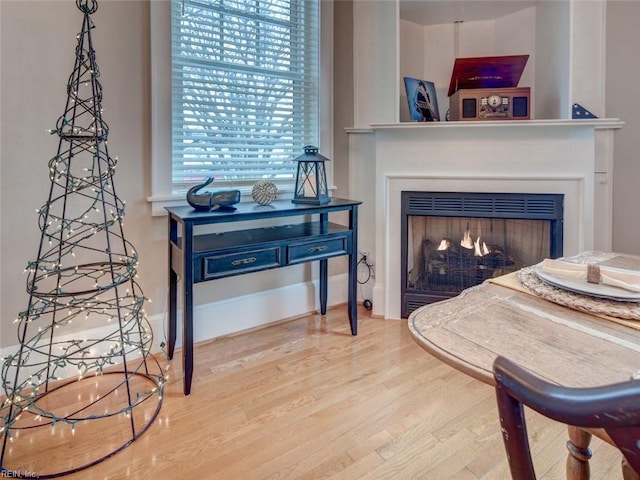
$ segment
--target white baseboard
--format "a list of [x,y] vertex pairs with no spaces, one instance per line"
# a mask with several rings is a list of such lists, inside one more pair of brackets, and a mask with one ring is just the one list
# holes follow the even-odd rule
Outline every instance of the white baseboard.
[[387,318],[386,304],[385,293],[385,288],[384,283],[380,280],[376,279],[372,292],[373,311],[373,315]]
[[[245,295],[194,307],[194,343],[196,343],[226,335],[266,325],[274,322],[319,310],[319,284],[317,280],[249,295]],[[328,280],[328,306],[346,303],[348,295],[348,274],[331,275]],[[151,351],[155,353],[162,350],[161,343],[166,342],[168,316],[166,312],[147,317],[154,335]],[[176,349],[182,348],[181,311],[178,311],[178,317]],[[80,335],[94,338],[102,338],[105,333],[100,328],[84,332]],[[0,349],[0,359],[18,351],[19,344]]]
[[[284,287],[254,294],[235,297],[221,301],[194,307],[194,343],[200,342],[266,325],[274,322],[319,310],[319,282],[313,281]],[[328,306],[346,303],[348,294],[348,274],[331,275],[328,280]],[[167,320],[166,315],[159,318],[154,318],[152,324],[154,335],[154,344],[159,344],[159,340],[165,341]],[[176,349],[180,348],[182,343],[181,319],[181,311],[178,311],[178,326]]]

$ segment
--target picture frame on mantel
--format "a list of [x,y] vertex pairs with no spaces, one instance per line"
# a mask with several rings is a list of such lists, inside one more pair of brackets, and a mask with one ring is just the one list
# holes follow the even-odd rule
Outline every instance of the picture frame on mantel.
[[410,77],[404,77],[404,81],[411,120],[421,122],[431,122],[440,121],[435,85],[433,82]]

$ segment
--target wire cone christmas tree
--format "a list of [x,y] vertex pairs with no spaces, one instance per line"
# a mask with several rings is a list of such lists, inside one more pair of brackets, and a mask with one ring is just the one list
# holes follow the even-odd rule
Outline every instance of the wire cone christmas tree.
[[2,436],[0,475],[15,478],[52,478],[87,468],[107,458],[131,444],[152,425],[160,410],[166,377],[160,365],[149,351],[153,338],[143,307],[145,299],[135,279],[138,258],[134,248],[125,238],[123,229],[124,203],[116,195],[114,181],[116,161],[109,155],[107,147],[108,127],[102,118],[102,92],[91,34],[94,27],[91,16],[98,8],[96,0],[75,0],[83,16],[82,30],[77,37],[75,66],[69,78],[65,110],[53,131],[59,138],[57,154],[49,161],[50,186],[48,200],[37,212],[41,234],[37,258],[27,264],[28,307],[16,319],[19,347],[16,353],[3,359],[1,374],[4,397],[0,396],[0,432]]

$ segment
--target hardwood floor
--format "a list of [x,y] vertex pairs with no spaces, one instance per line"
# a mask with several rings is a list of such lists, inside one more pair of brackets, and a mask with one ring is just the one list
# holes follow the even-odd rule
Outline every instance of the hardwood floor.
[[[273,480],[280,479],[425,479],[429,480],[510,479],[500,434],[493,389],[448,367],[423,351],[411,338],[405,322],[371,318],[365,310],[360,311],[359,336],[351,337],[345,307],[336,307],[324,317],[314,314],[246,333],[196,345],[192,395],[183,397],[179,350],[173,361],[160,415],[148,431],[128,448],[91,468],[63,477],[70,480],[159,479]],[[531,412],[529,416],[531,440],[539,479],[563,479],[564,475],[566,428]],[[620,453],[595,438],[592,443],[592,479],[620,480]],[[42,452],[56,447],[43,440]],[[101,431],[94,432],[96,446],[101,443]],[[159,354],[160,363],[169,363]]]

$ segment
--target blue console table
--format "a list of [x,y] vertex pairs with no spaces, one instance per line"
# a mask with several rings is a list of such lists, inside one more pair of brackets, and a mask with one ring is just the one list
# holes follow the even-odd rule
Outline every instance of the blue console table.
[[[285,200],[274,202],[267,206],[260,206],[254,203],[238,203],[234,211],[222,210],[199,212],[190,207],[166,207],[169,214],[169,309],[168,356],[172,360],[176,343],[177,317],[178,278],[181,278],[183,350],[183,391],[186,396],[190,394],[193,369],[193,284],[252,272],[319,260],[320,272],[320,285],[319,292],[321,313],[326,314],[327,302],[328,258],[348,254],[348,313],[352,335],[357,335],[357,212],[360,201],[332,198],[329,203],[322,205],[300,204]],[[214,224],[294,216],[303,218],[296,224],[271,227],[263,227],[209,234],[195,232],[195,227]],[[341,211],[349,211],[348,227],[329,222],[329,213]]]

